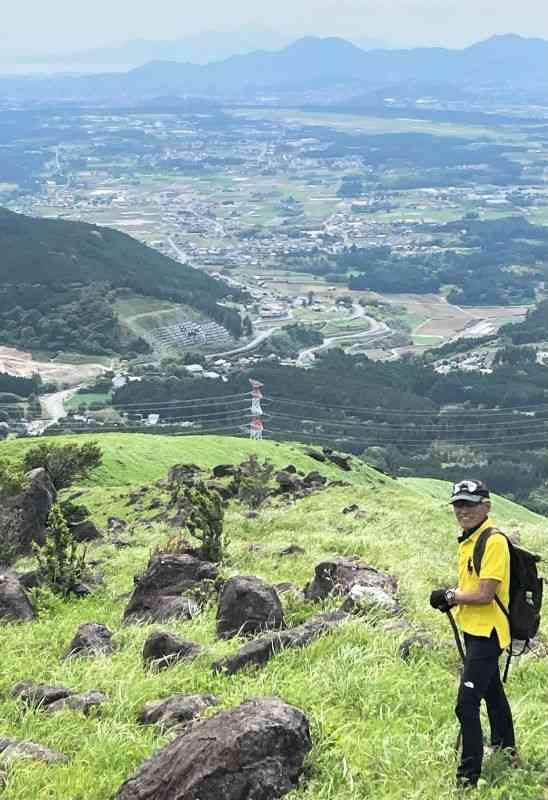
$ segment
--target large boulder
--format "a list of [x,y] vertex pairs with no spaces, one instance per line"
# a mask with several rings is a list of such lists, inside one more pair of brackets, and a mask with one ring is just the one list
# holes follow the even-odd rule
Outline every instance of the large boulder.
[[60,700],[66,699],[74,694],[73,690],[60,686],[53,686],[45,684],[38,684],[32,681],[22,681],[13,686],[11,690],[11,696],[16,699],[19,699],[31,708],[44,708]]
[[224,639],[239,635],[248,635],[271,629],[279,629],[283,627],[284,622],[282,605],[274,588],[266,584],[262,579],[252,576],[236,576],[225,582],[220,595],[217,616],[217,635]]
[[0,766],[7,765],[14,761],[25,759],[38,761],[50,764],[68,763],[68,757],[60,753],[33,742],[8,739],[0,739]]
[[304,760],[311,747],[308,721],[302,711],[275,698],[262,698],[248,701],[237,708],[222,712],[207,720],[197,724],[186,734],[177,738],[146,761],[134,775],[121,786],[115,800],[266,800],[276,800],[296,788],[303,770]]
[[176,694],[165,699],[147,702],[138,715],[138,721],[144,725],[155,725],[160,735],[175,727],[181,727],[196,719],[209,707],[218,705],[220,701],[216,696],[209,694],[202,695],[198,694],[192,695]]
[[229,674],[234,674],[249,666],[264,666],[278,651],[289,648],[303,648],[319,637],[326,634],[350,617],[342,611],[337,611],[316,615],[302,624],[291,629],[278,632],[271,632],[264,636],[247,643],[234,654],[226,657],[213,664],[214,672],[225,672]]
[[7,572],[2,572],[0,575],[0,624],[32,621],[35,617],[35,613],[22,585],[14,574]]
[[106,626],[92,622],[81,624],[78,628],[75,635],[70,643],[64,657],[65,658],[109,655],[113,653],[112,633]]
[[79,543],[85,543],[103,539],[103,534],[92,520],[85,520],[80,522],[70,525],[70,531],[74,540]]
[[31,554],[33,543],[44,544],[48,517],[57,496],[55,488],[46,470],[40,467],[28,473],[25,477],[25,487],[22,492],[4,503],[4,507],[0,512],[0,548],[11,553],[15,556]]
[[202,647],[195,643],[184,640],[175,634],[170,632],[162,631],[155,631],[146,640],[143,647],[143,659],[145,663],[158,669],[162,669],[168,667],[177,662],[184,660],[191,660],[200,655],[203,651]]
[[55,713],[69,709],[69,710],[82,713],[87,716],[91,711],[95,710],[107,701],[106,695],[99,691],[95,690],[91,690],[83,693],[70,695],[69,697],[63,698],[47,705],[44,710],[48,713]]
[[207,582],[217,580],[218,568],[212,563],[203,561],[189,554],[176,555],[172,554],[158,554],[151,559],[144,575],[135,579],[136,586],[124,614],[124,622],[163,622],[173,619],[189,619],[199,611],[199,607],[189,595],[194,595],[205,588]]
[[349,595],[353,587],[360,586],[370,589],[378,589],[391,596],[395,596],[397,589],[397,583],[393,577],[374,568],[363,564],[353,558],[347,558],[341,557],[319,563],[316,567],[314,579],[305,588],[304,593],[307,600],[320,601],[332,596],[345,596]]

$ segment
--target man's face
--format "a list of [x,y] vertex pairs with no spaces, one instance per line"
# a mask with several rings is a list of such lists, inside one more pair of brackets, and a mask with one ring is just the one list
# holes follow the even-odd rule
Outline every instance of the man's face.
[[464,531],[469,530],[481,524],[487,518],[490,508],[490,501],[484,501],[476,503],[464,500],[459,500],[452,504],[454,512],[459,524]]

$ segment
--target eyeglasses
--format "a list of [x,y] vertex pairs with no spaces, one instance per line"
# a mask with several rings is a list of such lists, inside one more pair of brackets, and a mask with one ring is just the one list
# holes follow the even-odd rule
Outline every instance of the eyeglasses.
[[480,488],[480,484],[478,482],[471,480],[463,480],[453,485],[453,495],[457,494],[460,492],[465,492],[469,494],[473,494],[477,492]]

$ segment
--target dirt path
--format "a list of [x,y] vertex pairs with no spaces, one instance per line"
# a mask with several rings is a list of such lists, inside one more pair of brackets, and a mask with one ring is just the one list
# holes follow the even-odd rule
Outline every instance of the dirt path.
[[91,379],[107,371],[107,367],[96,363],[69,364],[55,361],[35,360],[31,353],[9,347],[0,346],[0,372],[5,372],[18,377],[30,377],[35,373],[39,374],[45,382],[53,382],[77,385],[84,380]]

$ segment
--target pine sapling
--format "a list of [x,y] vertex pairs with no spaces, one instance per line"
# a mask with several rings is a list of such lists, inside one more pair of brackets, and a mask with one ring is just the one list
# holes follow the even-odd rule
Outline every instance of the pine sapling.
[[46,540],[43,546],[34,545],[34,549],[42,579],[47,587],[66,598],[75,592],[77,585],[81,582],[85,569],[85,551],[81,551],[73,537],[61,510],[57,503],[52,509],[49,516]]

